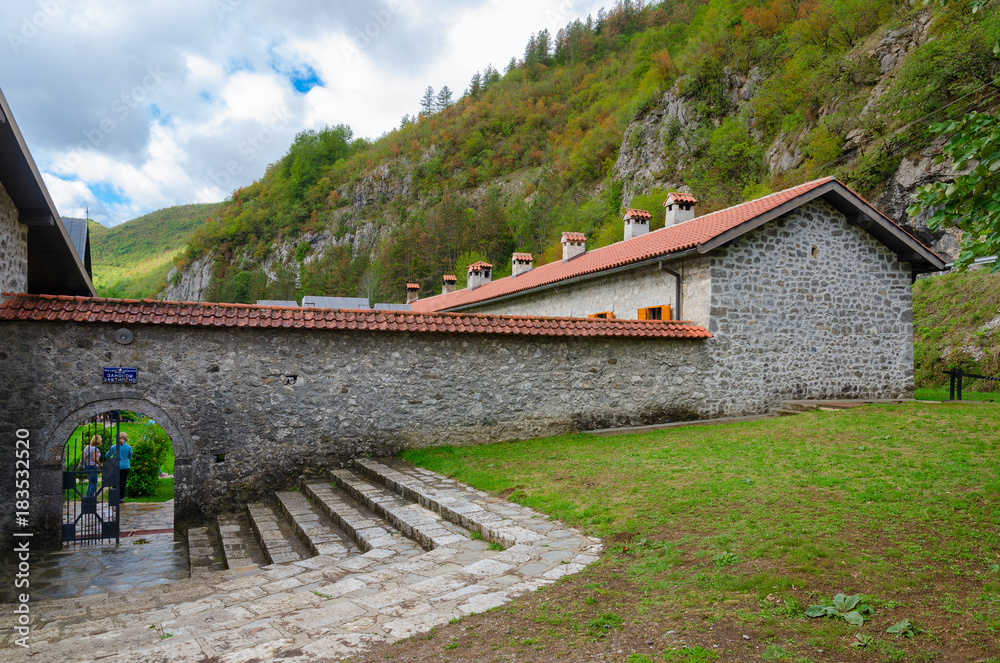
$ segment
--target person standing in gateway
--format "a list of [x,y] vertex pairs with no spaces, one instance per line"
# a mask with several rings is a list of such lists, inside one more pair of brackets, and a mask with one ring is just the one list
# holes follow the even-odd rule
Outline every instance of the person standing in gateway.
[[128,437],[126,433],[119,433],[117,443],[117,445],[112,446],[106,455],[107,458],[119,458],[120,480],[120,501],[124,503],[126,494],[127,483],[130,467],[130,462],[132,455],[132,448],[128,443]]

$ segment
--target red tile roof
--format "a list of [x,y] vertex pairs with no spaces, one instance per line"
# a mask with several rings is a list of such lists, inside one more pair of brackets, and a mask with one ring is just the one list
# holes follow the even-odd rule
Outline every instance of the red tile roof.
[[697,204],[697,200],[693,195],[679,192],[671,192],[668,196],[664,203],[664,206],[669,205],[671,200],[675,203]]
[[457,277],[454,275],[444,275],[443,277],[443,281],[446,282],[452,283],[457,282]]
[[562,232],[562,242],[585,242],[586,238],[583,233],[575,232]]
[[707,330],[688,322],[668,321],[638,321],[545,317],[483,315],[454,313],[421,313],[386,311],[327,309],[145,300],[131,300],[3,293],[11,299],[0,304],[0,321],[53,321],[126,325],[146,325],[345,330],[385,332],[467,333],[548,336],[703,339],[712,337]]
[[533,262],[533,257],[531,253],[514,253],[512,257],[512,261]]
[[652,215],[649,211],[638,209],[628,209],[626,212],[625,217],[635,219],[650,219]]
[[[413,310],[428,311],[441,311],[514,294],[577,277],[616,268],[661,256],[665,257],[692,249],[744,224],[831,182],[847,191],[851,191],[831,177],[827,177],[807,183],[739,205],[702,216],[686,222],[654,231],[641,236],[589,251],[567,262],[558,261],[537,267],[515,279],[508,277],[483,285],[473,291],[466,289],[421,300],[413,305]],[[891,220],[879,214],[883,222],[904,234]],[[582,235],[578,233],[563,233],[564,241],[567,235]]]
[[406,289],[409,290],[417,290],[421,289],[419,284],[411,283],[407,283],[406,285]]
[[468,266],[468,271],[481,271],[485,269],[492,269],[493,265],[484,261],[479,261]]

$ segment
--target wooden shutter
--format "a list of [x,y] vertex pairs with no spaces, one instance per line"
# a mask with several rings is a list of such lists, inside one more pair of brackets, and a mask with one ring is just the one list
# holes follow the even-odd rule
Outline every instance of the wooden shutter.
[[648,309],[646,308],[640,308],[638,311],[638,320],[647,320],[648,318]]
[[672,320],[671,305],[665,305],[662,307],[663,311],[663,320]]

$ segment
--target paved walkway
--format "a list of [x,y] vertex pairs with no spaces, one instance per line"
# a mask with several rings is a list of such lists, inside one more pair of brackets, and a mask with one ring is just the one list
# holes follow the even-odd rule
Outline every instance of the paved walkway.
[[[58,552],[47,553],[31,560],[30,590],[33,599],[56,599],[110,594],[153,587],[189,577],[187,546],[173,540],[173,500],[163,503],[124,503],[121,509],[121,546],[73,546]],[[13,601],[15,587],[6,579],[15,577],[13,568],[7,560],[0,572],[5,581],[0,586],[0,602],[7,603]]]
[[[7,661],[43,660],[49,663],[89,660],[126,663],[196,662],[209,660],[225,663],[280,659],[284,663],[340,660],[376,644],[412,636],[466,614],[485,611],[580,570],[599,558],[601,543],[540,514],[427,471],[391,460],[359,462],[366,476],[383,476],[383,483],[483,538],[442,536],[436,548],[406,553],[392,548],[393,537],[371,538],[368,551],[361,555],[337,558],[327,555],[253,569],[223,571],[169,583],[153,590],[138,587],[115,595],[114,601],[92,596],[39,602],[32,605],[31,650],[15,648],[11,612],[0,615],[0,655]],[[490,542],[503,543],[507,550],[490,549]]]

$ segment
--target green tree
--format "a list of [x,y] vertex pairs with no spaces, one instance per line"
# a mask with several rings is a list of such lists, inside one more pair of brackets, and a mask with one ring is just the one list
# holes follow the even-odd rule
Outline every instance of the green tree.
[[[952,159],[955,170],[962,171],[972,167],[969,173],[956,177],[952,183],[932,183],[918,190],[916,201],[907,211],[912,217],[927,209],[933,210],[927,222],[929,228],[956,227],[963,231],[962,250],[955,263],[959,268],[970,264],[976,257],[1000,254],[1000,118],[996,114],[972,112],[957,120],[932,125],[931,130],[938,135],[952,135],[944,150],[945,154]],[[1000,271],[1000,262],[993,266],[994,271]]]
[[420,103],[421,107],[420,116],[428,117],[434,113],[436,108],[436,97],[434,89],[432,86],[428,86],[425,91]]
[[444,110],[451,106],[453,102],[453,94],[449,87],[446,85],[441,88],[436,97],[435,108],[439,111]]

